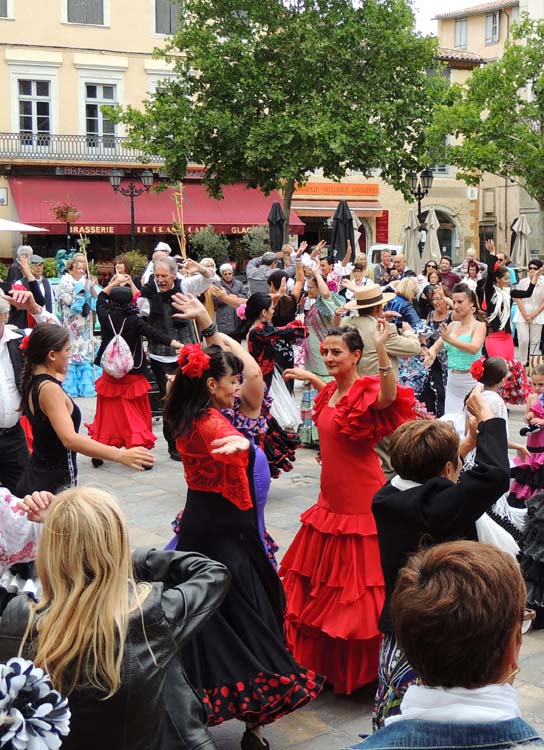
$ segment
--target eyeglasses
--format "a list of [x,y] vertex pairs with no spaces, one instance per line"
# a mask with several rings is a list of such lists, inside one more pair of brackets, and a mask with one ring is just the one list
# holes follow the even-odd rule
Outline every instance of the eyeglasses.
[[532,627],[536,618],[536,611],[531,609],[525,608],[523,612],[521,624],[521,631],[522,635],[528,634]]

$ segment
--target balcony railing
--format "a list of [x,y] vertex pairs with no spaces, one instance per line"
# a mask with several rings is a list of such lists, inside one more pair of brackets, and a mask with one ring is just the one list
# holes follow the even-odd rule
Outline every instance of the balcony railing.
[[126,139],[109,135],[104,136],[94,135],[63,135],[42,133],[38,134],[28,133],[0,133],[0,161],[7,161],[58,162],[63,163],[76,162],[111,163],[162,164],[163,158],[147,155],[140,151],[126,146]]

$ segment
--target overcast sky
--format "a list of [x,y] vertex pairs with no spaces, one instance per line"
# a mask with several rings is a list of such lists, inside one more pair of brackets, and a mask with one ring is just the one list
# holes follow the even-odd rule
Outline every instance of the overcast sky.
[[437,0],[414,0],[414,6],[416,10],[416,26],[417,30],[423,33],[431,33],[436,34],[437,22],[431,20],[437,13],[451,11],[466,7],[470,7],[478,4],[478,0],[443,0],[443,2],[437,2]]

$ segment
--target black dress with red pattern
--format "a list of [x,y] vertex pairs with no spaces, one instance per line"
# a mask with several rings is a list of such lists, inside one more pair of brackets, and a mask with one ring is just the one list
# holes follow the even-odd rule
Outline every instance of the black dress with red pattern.
[[248,350],[260,365],[266,385],[271,386],[275,365],[281,373],[285,369],[293,367],[293,351],[292,346],[294,342],[304,339],[306,335],[306,328],[301,321],[295,320],[284,326],[276,327],[269,323],[262,323],[250,329],[248,336]]
[[266,556],[259,534],[253,487],[253,457],[251,453],[224,455],[211,454],[212,442],[221,437],[240,434],[221,413],[213,409],[196,421],[191,432],[176,442],[184,466],[188,489],[187,502],[179,523],[178,549],[197,551],[225,564],[233,577],[230,591],[217,613],[183,650],[182,659],[191,683],[205,703],[210,726],[231,718],[264,725],[300,707],[317,696],[322,688],[324,679],[296,663],[285,647],[283,614],[285,601],[282,584]]

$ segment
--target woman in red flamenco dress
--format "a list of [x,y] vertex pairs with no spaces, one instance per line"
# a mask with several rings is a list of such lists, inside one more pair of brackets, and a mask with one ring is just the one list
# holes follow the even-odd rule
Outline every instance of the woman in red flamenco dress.
[[[97,301],[97,311],[102,333],[102,342],[94,363],[99,366],[104,350],[116,334],[121,332],[130,349],[134,362],[133,368],[123,377],[116,379],[104,371],[95,384],[97,395],[97,408],[93,423],[86,426],[91,437],[99,442],[121,448],[143,446],[149,449],[153,448],[156,438],[152,430],[152,417],[148,394],[151,387],[144,374],[146,363],[142,340],[143,336],[180,350],[182,344],[150,325],[139,317],[133,301],[133,294],[124,277],[117,275],[100,294]],[[93,466],[97,468],[104,462],[98,459],[92,459]]]
[[379,366],[379,376],[360,377],[356,369],[364,348],[359,332],[353,327],[331,329],[321,346],[324,360],[333,381],[325,384],[312,374],[296,368],[286,371],[283,377],[309,380],[319,392],[312,415],[319,431],[322,466],[320,494],[317,503],[301,515],[302,526],[283,558],[279,573],[283,580],[287,601],[286,613],[287,639],[296,660],[327,676],[336,693],[348,693],[376,680],[381,639],[378,624],[385,593],[375,521],[371,511],[372,497],[386,482],[374,444],[393,432],[402,423],[415,417],[413,390],[397,386],[385,346],[390,330],[384,321],[378,321],[375,337]]

